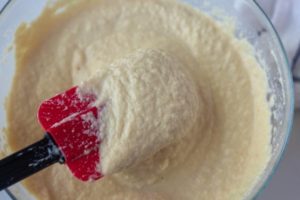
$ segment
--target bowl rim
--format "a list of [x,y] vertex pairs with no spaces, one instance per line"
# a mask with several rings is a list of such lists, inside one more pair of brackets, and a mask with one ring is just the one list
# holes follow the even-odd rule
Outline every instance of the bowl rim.
[[287,98],[287,123],[285,129],[285,135],[283,143],[279,153],[267,177],[258,188],[256,191],[250,191],[254,193],[254,195],[250,198],[254,199],[257,199],[265,190],[270,183],[275,173],[279,167],[279,165],[282,160],[292,133],[293,121],[295,109],[294,110],[295,103],[294,84],[293,80],[292,69],[285,49],[282,41],[277,30],[276,29],[271,20],[263,9],[256,0],[252,0],[251,2],[262,14],[267,24],[270,25],[271,29],[274,32],[272,33],[275,37],[275,40],[277,40],[279,46],[284,59],[285,66],[282,67],[283,71],[283,72],[287,78],[287,88],[289,88],[287,92],[288,93]]

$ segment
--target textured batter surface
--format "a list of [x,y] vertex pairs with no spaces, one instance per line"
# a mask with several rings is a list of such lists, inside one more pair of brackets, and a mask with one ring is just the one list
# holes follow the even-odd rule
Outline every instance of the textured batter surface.
[[80,93],[91,93],[96,94],[97,98],[95,103],[97,107],[104,106],[99,122],[101,131],[100,155],[101,155],[100,171],[105,175],[114,173],[145,160],[163,148],[181,139],[191,132],[191,128],[195,125],[201,112],[199,108],[201,103],[199,98],[196,84],[180,62],[160,50],[147,49],[140,50],[125,58],[117,61],[105,68],[101,68],[92,78],[84,82],[80,87]]
[[[95,183],[83,183],[75,180],[65,166],[55,165],[27,179],[24,184],[36,197],[43,200],[58,199],[63,200],[110,199],[131,200],[138,199],[207,200],[218,199],[227,200],[242,199],[252,187],[265,167],[270,155],[270,114],[266,99],[267,84],[265,75],[254,58],[249,47],[245,42],[237,40],[231,33],[225,31],[210,18],[189,7],[170,0],[111,0],[85,1],[73,1],[63,12],[56,12],[60,6],[47,8],[37,20],[29,25],[25,24],[21,25],[16,34],[16,59],[17,69],[7,106],[8,120],[7,135],[11,150],[17,150],[41,138],[42,131],[36,121],[36,111],[41,101],[82,82],[88,79],[100,70],[105,71],[116,61],[127,57],[142,49],[158,49],[176,59],[185,69],[195,85],[199,102],[198,116],[189,120],[195,120],[194,125],[182,139],[167,146],[145,160],[117,174],[109,175]],[[157,81],[151,86],[156,87]]]

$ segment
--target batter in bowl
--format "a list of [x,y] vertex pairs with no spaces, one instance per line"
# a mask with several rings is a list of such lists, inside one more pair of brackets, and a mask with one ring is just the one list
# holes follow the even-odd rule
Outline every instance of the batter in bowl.
[[[141,88],[155,89],[157,84],[166,83],[168,77],[172,79],[178,90],[183,85],[184,96],[178,96],[179,105],[176,113],[181,111],[182,105],[186,103],[185,112],[176,115],[181,122],[167,126],[177,129],[174,139],[170,139],[167,129],[156,133],[166,137],[167,142],[158,148],[152,145],[154,140],[144,144],[155,154],[142,153],[135,159],[124,165],[122,160],[117,161],[122,164],[116,171],[105,167],[108,175],[96,182],[84,183],[74,179],[66,167],[56,165],[33,176],[24,181],[25,187],[40,200],[57,199],[65,200],[74,199],[154,199],[205,200],[220,199],[224,200],[242,199],[256,182],[263,171],[270,157],[271,148],[270,143],[271,134],[270,113],[266,99],[267,89],[266,75],[255,59],[247,42],[236,39],[233,34],[225,30],[212,19],[188,6],[171,0],[156,0],[146,1],[138,0],[84,1],[79,0],[66,3],[60,3],[47,8],[34,23],[21,25],[16,33],[16,62],[17,68],[12,88],[7,105],[7,114],[8,118],[7,137],[11,151],[17,150],[41,138],[42,131],[36,120],[36,111],[41,101],[82,82],[88,80],[99,72],[105,80],[110,79],[105,74],[117,66],[121,77],[131,76],[131,69],[147,69],[138,76],[162,79],[158,81],[151,81]],[[151,67],[162,72],[159,76],[151,76],[151,71],[144,64],[153,62],[158,56],[169,61],[164,64]],[[144,61],[150,59],[142,65],[129,64],[127,68],[120,65],[125,59],[130,63],[136,60]],[[132,113],[146,114],[148,109],[146,100],[141,109]],[[115,122],[127,125],[126,119],[118,114]],[[110,96],[109,87],[105,94],[113,99],[115,106],[121,106],[115,96]],[[168,106],[163,109],[166,113],[157,116],[168,116],[172,110]],[[110,159],[115,160],[113,153],[107,152],[107,167]],[[163,76],[165,70],[172,72],[173,76]],[[158,92],[154,94],[156,100],[164,96]],[[118,129],[118,126],[110,126],[116,131],[133,129]],[[155,56],[139,57],[141,51],[144,55],[155,54]],[[140,122],[130,124],[137,127]],[[170,88],[170,94],[177,91]],[[133,152],[135,143],[129,149]],[[64,10],[57,11],[64,5]],[[185,76],[179,79],[173,77]],[[154,124],[144,124],[150,127]],[[113,144],[107,139],[107,144]],[[182,129],[183,124],[187,129]]]
[[197,86],[180,61],[159,50],[146,49],[139,51],[104,68],[100,68],[92,78],[84,82],[79,88],[79,96],[83,93],[92,93],[97,96],[96,107],[104,107],[101,113],[101,118],[95,122],[100,126],[101,134],[100,157],[101,162],[99,171],[105,175],[116,173],[132,165],[137,164],[156,153],[163,148],[171,144],[180,140],[190,133],[192,128],[198,121],[200,102]]

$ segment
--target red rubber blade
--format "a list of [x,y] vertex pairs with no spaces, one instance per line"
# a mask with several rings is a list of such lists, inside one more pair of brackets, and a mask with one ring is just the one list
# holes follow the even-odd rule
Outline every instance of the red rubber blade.
[[64,156],[65,162],[75,177],[83,181],[97,180],[102,177],[102,175],[97,168],[100,161],[99,148],[100,140],[100,136],[98,119],[100,115],[101,108],[94,107],[93,103],[96,99],[95,95],[89,94],[79,97],[76,86],[45,101],[41,104],[38,113],[38,118],[41,125],[51,136]]
[[56,123],[76,113],[84,111],[84,110],[89,108],[91,104],[95,101],[96,97],[95,95],[91,94],[85,94],[84,96],[80,97],[78,94],[78,87],[74,87],[70,89],[53,97],[49,99],[44,101],[40,106],[38,112],[38,118],[40,123],[45,130],[46,130]]

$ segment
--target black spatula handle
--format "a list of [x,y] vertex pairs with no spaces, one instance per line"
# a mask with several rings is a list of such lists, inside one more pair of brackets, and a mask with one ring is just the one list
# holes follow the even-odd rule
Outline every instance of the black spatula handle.
[[4,189],[21,180],[49,166],[57,162],[63,162],[63,157],[51,138],[48,134],[41,140],[13,154],[1,160],[0,161],[0,190]]

